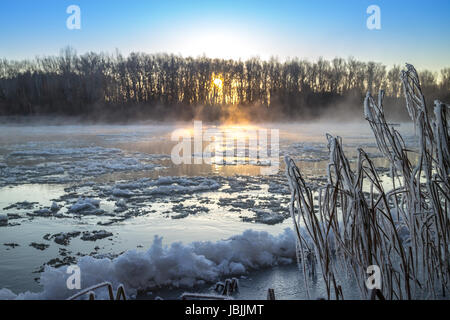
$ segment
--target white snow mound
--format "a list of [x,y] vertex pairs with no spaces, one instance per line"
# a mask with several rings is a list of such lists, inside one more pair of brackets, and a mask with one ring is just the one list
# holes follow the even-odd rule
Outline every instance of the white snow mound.
[[[78,262],[81,272],[81,289],[106,281],[111,282],[116,289],[119,284],[124,284],[127,295],[136,294],[137,290],[156,288],[161,286],[192,287],[197,284],[216,281],[225,276],[245,274],[250,270],[290,263],[295,259],[295,236],[291,229],[285,229],[284,233],[277,236],[273,236],[266,232],[260,232],[249,230],[240,235],[234,236],[226,240],[197,242],[185,245],[179,241],[168,246],[163,246],[161,237],[155,236],[153,243],[147,251],[141,252],[130,250],[113,259],[106,258],[100,259],[89,256],[81,257]],[[66,274],[67,266],[56,268],[47,266],[41,275],[40,282],[43,287],[43,291],[38,293],[27,292],[16,295],[8,289],[0,289],[0,299],[64,299],[75,294],[77,290],[68,290],[66,282],[70,274]],[[107,298],[99,294],[98,298]]]

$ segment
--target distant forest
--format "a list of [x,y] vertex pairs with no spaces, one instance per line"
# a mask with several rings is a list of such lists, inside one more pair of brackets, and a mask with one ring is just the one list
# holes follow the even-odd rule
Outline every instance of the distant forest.
[[[164,54],[132,53],[126,57],[120,54],[90,53],[79,55],[69,47],[62,50],[60,56],[38,57],[31,60],[15,61],[4,59],[0,60],[0,115],[7,116],[43,115],[78,116],[95,119],[114,120],[152,119],[159,120],[187,120],[198,118],[211,121],[225,119],[238,120],[243,117],[256,121],[294,119],[308,119],[324,115],[355,114],[362,117],[362,101],[368,89],[375,94],[380,88],[386,90],[388,112],[395,114],[402,97],[402,86],[400,80],[401,66],[395,66],[390,69],[380,63],[358,61],[352,58],[347,59],[337,58],[330,61],[322,59],[312,62],[306,60],[292,59],[282,62],[274,58],[267,61],[256,58],[240,61],[199,57],[195,58]],[[422,69],[420,76],[424,94],[431,99],[439,99],[446,102],[450,102],[450,67],[435,73]]]

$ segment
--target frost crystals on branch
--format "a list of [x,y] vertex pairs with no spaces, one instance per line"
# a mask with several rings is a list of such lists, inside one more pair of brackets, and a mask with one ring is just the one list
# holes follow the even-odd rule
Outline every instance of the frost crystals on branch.
[[[393,188],[387,192],[372,161],[364,151],[360,148],[355,170],[352,169],[342,147],[341,138],[327,135],[330,160],[327,173],[329,183],[318,191],[318,202],[314,202],[313,193],[306,183],[294,161],[286,156],[286,171],[291,191],[290,211],[297,237],[298,260],[304,275],[305,284],[308,288],[308,273],[315,275],[315,264],[319,265],[329,298],[339,299],[344,297],[341,285],[346,275],[351,275],[356,281],[362,298],[369,298],[371,293],[365,284],[368,266],[379,266],[381,273],[381,287],[377,295],[389,299],[437,298],[448,295],[450,276],[450,225],[449,216],[450,190],[449,177],[450,159],[449,154],[448,105],[435,101],[433,120],[429,114],[417,72],[412,65],[407,64],[401,75],[408,113],[414,122],[418,140],[417,151],[408,150],[400,133],[386,122],[383,105],[384,91],[379,91],[377,102],[368,92],[364,102],[364,114],[372,129],[379,149],[391,164],[390,176]],[[410,155],[416,151],[418,157],[417,163],[411,163]],[[366,195],[362,190],[370,190]]]

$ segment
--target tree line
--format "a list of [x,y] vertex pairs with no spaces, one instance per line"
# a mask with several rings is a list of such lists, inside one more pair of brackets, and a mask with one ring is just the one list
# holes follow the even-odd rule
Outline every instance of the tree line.
[[[253,114],[276,115],[290,118],[305,115],[318,115],[343,105],[355,104],[359,107],[367,91],[376,92],[381,88],[385,90],[387,98],[393,101],[401,100],[402,88],[400,78],[401,66],[395,66],[389,69],[381,63],[357,61],[353,58],[326,60],[321,58],[314,62],[295,58],[282,62],[274,58],[267,61],[255,58],[242,61],[196,57],[183,57],[171,54],[156,54],[132,53],[126,57],[117,52],[113,54],[91,52],[79,56],[72,48],[67,47],[57,56],[37,57],[31,60],[16,61],[0,59],[0,115],[102,115],[109,114],[122,117],[147,116],[161,119],[165,117],[188,119],[201,115],[209,120],[217,120],[227,109],[242,112],[248,111]],[[437,73],[426,70],[419,72],[425,96],[450,101],[450,68],[446,68]]]

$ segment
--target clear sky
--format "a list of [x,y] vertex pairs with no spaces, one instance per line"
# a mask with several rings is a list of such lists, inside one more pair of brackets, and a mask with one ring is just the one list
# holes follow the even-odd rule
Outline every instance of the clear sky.
[[[298,1],[286,0],[266,1],[262,0],[188,1],[163,0],[158,1],[146,0],[0,0],[0,56],[12,59],[32,58],[37,55],[56,55],[61,48],[70,45],[80,53],[89,51],[113,53],[117,47],[122,54],[138,51],[150,53],[165,52],[191,56],[205,55],[211,57],[242,59],[257,56],[267,60],[273,55],[283,60],[289,57],[306,58],[313,61],[321,56],[327,59],[352,56],[360,60],[381,62],[389,65],[410,62],[421,68],[437,70],[443,67],[450,67],[450,1],[446,0],[320,0]],[[81,9],[81,30],[69,30],[66,26],[66,8],[70,5],[78,5]],[[369,5],[378,5],[381,10],[381,30],[369,30],[366,26],[367,15],[366,10]]]

